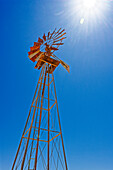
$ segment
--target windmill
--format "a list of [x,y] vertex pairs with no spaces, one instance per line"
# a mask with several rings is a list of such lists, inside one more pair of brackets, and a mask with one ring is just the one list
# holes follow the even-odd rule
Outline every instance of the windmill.
[[66,34],[65,30],[60,28],[59,31],[55,29],[51,34],[49,31],[46,37],[45,33],[42,38],[38,38],[38,42],[34,42],[34,46],[30,48],[30,52],[28,52],[28,56],[31,61],[36,62],[35,69],[41,69],[41,71],[35,92],[26,122],[17,151],[13,164],[12,169],[13,170],[67,170],[67,164],[62,133],[60,120],[56,92],[54,79],[53,72],[60,63],[69,73],[69,66],[55,55],[54,53],[58,50],[59,46],[63,45],[63,41],[66,37],[63,36]]

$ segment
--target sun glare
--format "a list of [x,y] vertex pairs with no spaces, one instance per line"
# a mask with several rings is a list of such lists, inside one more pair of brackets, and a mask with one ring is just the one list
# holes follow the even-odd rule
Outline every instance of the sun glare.
[[105,10],[107,5],[106,5],[107,3],[106,2],[108,1],[104,0],[72,0],[71,3],[72,1],[71,5],[72,5],[71,9],[71,13],[74,17],[75,14],[75,17],[79,19],[80,24],[84,24],[90,22],[97,22],[103,19],[104,13],[105,15]]
[[86,10],[91,9],[92,9],[96,7],[96,2],[98,1],[94,0],[83,0],[83,4],[84,8],[88,9]]
[[79,5],[81,13],[83,14],[86,19],[89,18],[94,18],[99,17],[97,18],[101,17],[104,7],[104,4],[102,0],[82,0],[80,6]]

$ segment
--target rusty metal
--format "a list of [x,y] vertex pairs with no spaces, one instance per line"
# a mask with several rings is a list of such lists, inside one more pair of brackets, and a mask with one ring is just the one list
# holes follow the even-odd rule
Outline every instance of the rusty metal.
[[[34,96],[32,102],[28,116],[24,129],[22,136],[23,136],[25,132],[28,121],[30,116],[31,110],[33,103],[33,102],[35,98],[36,94],[39,84],[40,83],[37,83],[37,85]],[[14,169],[15,163],[20,149],[22,141],[22,137],[21,138],[18,149],[16,154],[12,168],[12,170]],[[40,74],[40,78],[43,71],[43,69],[42,69]],[[38,82],[41,80],[39,78]]]
[[[43,38],[44,39],[38,38],[38,42],[35,42],[33,47],[30,48],[30,52],[28,52],[29,55],[28,56],[30,60],[34,62],[37,61],[37,63],[34,68],[36,69],[40,69],[43,65],[44,63],[48,63],[51,67],[52,64],[54,66],[54,70],[59,64],[60,62],[64,68],[69,72],[69,66],[60,59],[58,57],[56,61],[54,57],[52,54],[56,51],[57,51],[60,45],[63,45],[62,41],[67,37],[62,37],[66,34],[65,29],[61,29],[61,27],[56,33],[56,28],[51,34],[49,31],[47,37],[44,33]],[[59,43],[55,43],[57,42],[59,41]],[[50,34],[50,38],[49,36]],[[68,70],[67,68],[68,66]]]
[[44,82],[42,94],[41,103],[40,115],[39,124],[38,132],[37,143],[36,151],[35,160],[35,170],[36,170],[37,162],[38,149],[39,141],[40,128],[41,122],[42,111],[43,103],[43,99],[45,88],[46,80],[47,70],[47,66],[45,72]]
[[49,136],[50,129],[49,125],[50,127],[50,116],[49,118],[50,114],[50,105],[49,94],[50,96],[49,91],[49,87],[50,89],[49,82],[49,63],[48,66],[48,149],[47,162],[47,168],[48,166],[47,170],[49,170],[49,140],[50,134]]
[[[38,98],[36,101],[34,112],[32,118],[31,124],[28,137],[26,146],[23,158],[21,168],[21,170],[23,170],[25,159],[27,151],[29,141],[31,132],[31,130],[33,123],[36,109]],[[41,87],[41,83],[40,85],[39,92],[38,93],[38,97],[39,95],[39,94]],[[42,74],[42,76],[43,76],[43,75]]]
[[[49,170],[53,170],[63,169],[68,170],[66,157],[63,139],[62,133],[59,113],[55,85],[53,73],[56,68],[60,63],[69,73],[69,66],[61,60],[55,55],[53,53],[58,50],[58,46],[63,45],[62,40],[66,38],[62,36],[66,34],[61,28],[57,31],[55,30],[51,33],[49,32],[47,36],[43,33],[43,38],[38,38],[38,42],[34,42],[34,46],[30,48],[29,56],[30,60],[34,62],[37,61],[35,68],[42,69],[40,75],[35,92],[33,99],[28,116],[22,136],[19,145],[14,161],[12,168],[12,170],[25,170],[23,169],[32,170],[45,169]],[[57,149],[60,147],[61,142],[61,150]],[[41,49],[45,49],[45,53],[43,50]],[[55,157],[53,156],[55,152]],[[39,160],[42,159],[42,163],[41,160]]]
[[[57,112],[58,116],[59,124],[61,134],[62,144],[64,155],[65,162],[66,170],[68,170],[67,165],[66,155],[65,152],[63,139],[62,134],[61,126],[59,113],[58,106],[57,102],[56,104],[57,108]],[[55,97],[57,101],[56,89],[55,88],[55,83],[53,80],[53,82],[54,84]],[[54,81],[54,78],[53,74],[52,73],[52,76]]]

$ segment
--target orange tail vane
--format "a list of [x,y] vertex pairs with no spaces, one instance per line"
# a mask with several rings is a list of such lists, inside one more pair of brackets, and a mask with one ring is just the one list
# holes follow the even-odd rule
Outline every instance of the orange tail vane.
[[69,66],[64,62],[57,57],[54,56],[53,53],[58,50],[59,46],[63,45],[64,43],[61,42],[67,37],[64,37],[65,33],[66,35],[65,29],[61,29],[61,28],[57,31],[56,32],[56,27],[55,29],[52,33],[48,32],[47,36],[44,34],[46,33],[44,33],[42,38],[39,37],[37,42],[34,42],[34,46],[32,47],[30,47],[30,52],[28,52],[29,55],[28,56],[30,60],[34,62],[36,61],[37,63],[34,68],[36,69],[40,69],[44,64],[44,63],[48,63],[52,69],[54,71],[57,66],[58,66],[60,62],[62,66],[69,72]]

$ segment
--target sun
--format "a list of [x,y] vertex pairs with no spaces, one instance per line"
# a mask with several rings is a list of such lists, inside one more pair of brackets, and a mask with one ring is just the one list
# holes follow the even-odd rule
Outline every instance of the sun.
[[86,7],[86,10],[90,10],[91,9],[96,8],[96,6],[97,0],[83,0],[83,5],[85,9]]
[[81,13],[82,18],[80,20],[80,24],[84,24],[86,18],[86,21],[89,17],[91,21],[92,19],[92,18],[97,16],[98,15],[99,15],[100,10],[102,3],[100,6],[99,4],[99,0],[98,1],[96,0],[81,0],[79,5],[80,9],[78,9],[82,12]]
[[91,20],[94,18],[98,17],[98,18],[102,16],[102,13],[104,8],[104,4],[102,0],[80,0],[79,9],[80,7],[79,11],[80,10],[82,15],[84,16],[81,16],[85,19],[91,18]]
[[104,16],[107,2],[106,0],[69,0],[71,1],[70,5],[71,4],[70,8],[71,12],[70,10],[70,15],[73,15],[73,18],[74,16],[77,20],[79,17],[79,23],[82,24],[94,22],[98,22],[98,21],[102,20],[103,16]]

